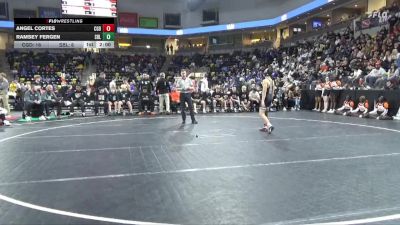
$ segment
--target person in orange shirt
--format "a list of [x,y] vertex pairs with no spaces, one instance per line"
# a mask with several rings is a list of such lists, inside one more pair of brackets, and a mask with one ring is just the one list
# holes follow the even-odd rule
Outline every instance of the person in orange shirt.
[[178,92],[174,87],[170,93],[171,103],[171,111],[177,113],[178,111],[178,110],[180,103],[180,92]]
[[341,107],[336,110],[335,109],[335,114],[342,115],[346,116],[348,112],[351,112],[349,111],[353,110],[354,105],[354,101],[352,100],[350,96],[347,95],[342,106],[343,107]]
[[392,118],[392,117],[388,115],[389,105],[389,104],[386,99],[382,96],[381,95],[378,99],[377,104],[376,102],[374,110],[369,113],[369,117],[378,119],[379,120],[391,120]]

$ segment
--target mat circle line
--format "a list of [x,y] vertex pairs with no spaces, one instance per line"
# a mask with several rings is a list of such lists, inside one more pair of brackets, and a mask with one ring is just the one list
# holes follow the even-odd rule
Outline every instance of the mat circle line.
[[[147,222],[121,219],[83,214],[54,209],[33,204],[15,199],[4,195],[0,193],[0,199],[9,203],[39,211],[45,212],[53,214],[89,220],[122,224],[149,225],[170,225],[167,223]],[[129,119],[107,120],[89,122],[79,123],[47,128],[37,130],[24,133],[1,139],[0,138],[0,143],[23,136],[36,133],[52,130],[83,125],[87,125],[97,123],[101,123],[125,121],[141,120],[162,119],[175,119],[178,117],[154,117],[150,118],[135,118]],[[400,133],[400,130],[397,130],[388,128],[359,124],[321,120],[304,119],[296,118],[274,117],[270,117],[271,119],[284,120],[289,120],[313,122],[327,123],[370,128]],[[400,219],[400,214],[395,214],[386,216],[373,218],[368,218],[359,220],[341,221],[339,222],[325,223],[330,225],[337,224],[360,224],[357,222],[368,223],[379,222],[392,220],[396,219]],[[221,118],[237,118],[260,119],[259,117],[255,116],[208,116],[206,117]],[[68,120],[59,120],[60,122],[67,121]]]

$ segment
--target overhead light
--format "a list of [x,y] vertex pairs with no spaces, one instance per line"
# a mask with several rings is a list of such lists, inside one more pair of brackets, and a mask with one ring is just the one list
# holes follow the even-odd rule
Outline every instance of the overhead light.
[[129,47],[132,45],[129,43],[118,43],[119,47]]
[[150,47],[150,45],[146,45],[146,48],[149,49]]
[[358,5],[356,4],[353,6],[358,7]]
[[327,14],[327,18],[328,17],[331,15]]
[[178,35],[183,35],[183,30],[177,30],[176,33]]
[[235,29],[235,24],[232,23],[227,25],[227,30],[231,30]]

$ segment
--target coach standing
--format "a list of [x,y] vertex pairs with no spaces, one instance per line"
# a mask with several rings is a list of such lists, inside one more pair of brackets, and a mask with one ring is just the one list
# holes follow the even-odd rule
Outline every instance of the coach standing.
[[156,85],[156,91],[159,97],[159,112],[162,114],[164,111],[164,103],[165,101],[166,108],[166,112],[169,116],[170,112],[170,98],[169,100],[170,87],[169,83],[165,78],[165,73],[161,73],[160,75],[160,79],[158,81]]
[[0,99],[2,103],[4,109],[6,109],[8,113],[10,113],[10,109],[8,101],[9,96],[8,95],[9,83],[7,79],[6,78],[6,74],[4,73],[0,73]]
[[180,105],[182,117],[182,124],[185,124],[186,120],[186,116],[185,109],[186,108],[185,104],[187,103],[190,111],[191,121],[192,119],[192,124],[198,124],[194,116],[193,103],[192,104],[191,94],[194,90],[193,83],[188,77],[187,79],[187,73],[184,69],[181,73],[181,77],[182,79],[178,82],[177,87],[178,91],[180,91]]

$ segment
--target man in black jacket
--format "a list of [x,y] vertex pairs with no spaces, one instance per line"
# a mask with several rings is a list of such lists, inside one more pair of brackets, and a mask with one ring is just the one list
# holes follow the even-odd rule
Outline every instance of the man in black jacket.
[[30,121],[32,116],[32,109],[36,109],[39,115],[38,115],[40,120],[46,120],[46,119],[43,114],[43,105],[41,101],[41,98],[40,87],[38,86],[34,87],[32,87],[28,90],[26,92],[24,96],[24,108],[25,106],[26,115],[25,119],[28,121]]
[[86,93],[82,90],[82,86],[78,84],[73,91],[69,94],[68,99],[72,100],[71,101],[70,110],[70,115],[73,116],[74,114],[74,107],[76,106],[80,107],[82,117],[85,117],[85,101]]
[[149,110],[150,111],[152,115],[154,115],[154,111],[153,113],[154,108],[154,104],[152,96],[153,86],[149,78],[149,75],[144,73],[143,78],[139,83],[139,115],[143,115],[145,106],[147,106],[147,110]]
[[169,116],[170,112],[170,97],[169,99],[170,87],[169,83],[165,78],[165,73],[161,73],[160,75],[160,79],[158,81],[156,85],[156,93],[158,94],[159,98],[159,111],[161,115],[164,111],[164,103],[165,101],[166,111],[166,112]]
[[46,88],[46,92],[42,94],[42,101],[45,109],[46,115],[48,118],[50,115],[50,107],[53,108],[55,108],[57,112],[57,118],[60,119],[61,117],[61,100],[62,98],[56,96],[55,92],[53,91],[53,87],[52,85],[48,85]]
[[94,94],[95,100],[95,115],[98,116],[99,114],[99,106],[102,106],[104,110],[104,114],[107,115],[108,115],[108,95],[106,91],[105,87],[101,86],[99,88],[98,86],[98,91]]

